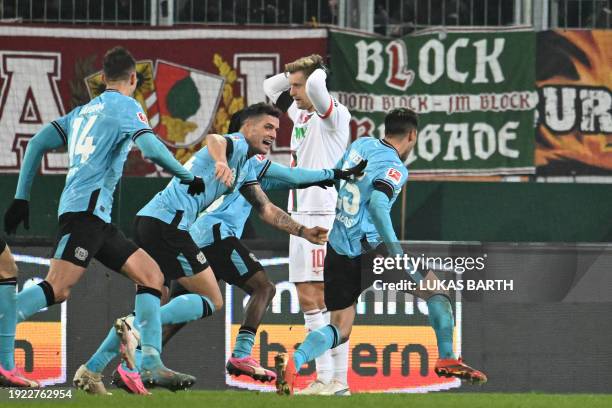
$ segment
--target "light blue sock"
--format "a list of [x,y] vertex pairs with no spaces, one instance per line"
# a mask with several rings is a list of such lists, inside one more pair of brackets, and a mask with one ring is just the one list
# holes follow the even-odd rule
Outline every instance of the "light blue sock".
[[16,278],[0,279],[0,364],[4,369],[9,371],[14,369],[14,343],[17,320],[16,315],[16,305],[17,301],[16,284]]
[[120,340],[116,332],[115,328],[111,328],[105,339],[91,358],[87,361],[86,365],[87,369],[96,373],[101,373],[105,367],[109,364],[111,360],[118,356],[120,352]]
[[38,312],[42,309],[48,306],[47,299],[43,289],[40,285],[34,285],[20,291],[17,297],[17,322],[19,323],[26,320],[30,317]]
[[143,291],[142,293],[140,289],[136,296],[135,307],[136,314],[139,324],[141,339],[141,346],[143,354],[142,365],[142,369],[154,369],[163,366],[160,355],[162,349],[161,340],[160,297],[150,293],[150,291]]
[[175,324],[184,323],[206,317],[212,314],[215,309],[213,304],[206,296],[202,296],[195,294],[186,294],[177,297],[162,307],[160,312],[162,325],[167,324]]
[[310,332],[306,337],[303,343],[298,348],[293,355],[296,371],[299,371],[302,365],[313,360],[321,355],[326,351],[338,345],[340,339],[339,330],[331,324]]
[[444,359],[455,358],[453,351],[453,337],[454,323],[452,307],[447,297],[442,295],[435,295],[430,298],[427,301],[430,322],[436,334],[439,358]]
[[255,340],[255,333],[252,329],[248,328],[240,328],[240,329],[236,338],[236,342],[233,351],[232,356],[238,358],[242,358],[247,357],[251,355],[252,350]]

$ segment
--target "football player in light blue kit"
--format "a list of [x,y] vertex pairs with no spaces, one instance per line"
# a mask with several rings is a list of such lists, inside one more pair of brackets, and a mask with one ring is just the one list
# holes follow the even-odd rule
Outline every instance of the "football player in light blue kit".
[[[180,165],[153,133],[139,104],[131,97],[137,85],[135,60],[127,50],[117,46],[104,55],[103,68],[106,91],[83,106],[76,108],[67,115],[48,124],[32,138],[28,145],[19,177],[15,199],[5,214],[6,232],[15,232],[21,222],[29,225],[29,195],[32,183],[44,152],[66,145],[68,149],[69,169],[59,205],[59,217],[60,231],[48,275],[44,281],[20,292],[11,304],[2,303],[1,315],[16,315],[15,320],[23,321],[43,308],[66,301],[72,287],[77,283],[94,257],[113,270],[122,272],[138,283],[135,305],[136,313],[151,323],[142,331],[143,365],[157,377],[172,381],[182,375],[164,367],[160,358],[161,345],[160,301],[163,278],[159,267],[149,255],[129,240],[110,222],[113,194],[129,151],[135,142],[145,156],[166,169],[188,185],[191,194],[201,194],[205,188],[202,181]],[[13,358],[2,362],[0,380],[4,386],[37,386],[15,372]],[[14,328],[11,337],[1,337],[2,348],[14,348]],[[77,373],[75,381],[88,380]],[[102,386],[98,393],[106,393]],[[98,385],[93,377],[93,388]]]
[[[245,224],[251,212],[252,206],[238,191],[220,198],[203,212],[190,229],[190,233],[195,242],[205,255],[217,279],[239,287],[251,296],[245,310],[245,318],[239,330],[233,352],[227,363],[226,368],[231,375],[246,375],[263,382],[274,380],[277,375],[272,371],[264,368],[251,354],[258,328],[266,311],[275,293],[275,287],[266,274],[263,267],[254,255],[240,239]],[[251,159],[255,173],[263,191],[297,188],[307,188],[312,186],[333,187],[335,180],[346,180],[359,174],[366,162],[348,170],[331,169],[314,170],[287,167],[271,161],[261,154]],[[163,326],[163,345],[187,322],[181,322],[175,325]],[[172,291],[172,297],[176,297],[184,293],[184,289],[175,284]]]
[[[366,289],[362,281],[362,266],[366,268],[373,252],[389,256],[404,255],[394,232],[390,215],[391,208],[408,177],[408,171],[403,164],[417,141],[417,115],[412,111],[405,109],[394,109],[385,118],[385,137],[382,141],[371,137],[360,138],[351,145],[341,161],[341,167],[347,168],[367,159],[367,164],[364,175],[354,181],[342,182],[339,189],[335,221],[330,235],[324,267],[325,303],[331,312],[331,324],[309,333],[290,359],[287,354],[277,355],[277,393],[282,394],[292,393],[294,380],[303,364],[348,340],[355,317],[355,305],[362,291]],[[437,375],[452,376],[481,383],[487,381],[484,374],[466,365],[453,355],[453,321],[452,308],[447,295],[442,293],[419,291],[414,294],[427,300],[430,321],[436,334],[439,356],[435,368]],[[407,275],[416,282],[425,279],[436,279],[430,270],[425,277],[419,271],[409,270]]]
[[[263,317],[275,293],[275,286],[268,278],[263,267],[251,251],[239,239],[252,208],[251,204],[238,192],[220,197],[205,210],[190,228],[190,233],[194,241],[206,257],[217,280],[222,280],[229,284],[238,286],[251,296],[245,311],[245,319],[238,333],[234,350],[226,366],[229,373],[233,375],[246,375],[263,382],[275,380],[276,374],[272,371],[264,368],[251,355],[257,331]],[[315,185],[325,188],[333,186],[334,180],[347,179],[359,172],[360,168],[344,170],[333,169],[313,170],[286,167],[272,162],[260,154],[251,159],[258,180],[263,191],[276,189],[305,188]],[[171,317],[174,308],[186,298],[174,300],[161,308],[162,322],[174,322],[163,326],[162,341],[163,347],[183,327],[190,321],[205,317],[199,313],[177,314]],[[113,383],[129,392],[139,393],[139,388],[125,375],[130,371],[124,362],[113,374]],[[177,282],[173,282],[171,294],[172,299],[190,293]]]
[[[152,256],[160,266],[165,279],[165,286],[176,280],[190,293],[174,300],[163,307],[162,324],[188,321],[208,316],[222,307],[223,299],[215,277],[204,255],[189,234],[189,229],[201,212],[223,194],[238,192],[256,209],[263,220],[285,232],[301,236],[313,242],[327,242],[327,230],[319,227],[307,228],[296,222],[287,214],[270,202],[259,186],[251,158],[256,154],[266,154],[275,139],[279,123],[280,111],[270,105],[259,103],[250,106],[243,111],[243,125],[239,132],[225,136],[207,135],[207,146],[199,151],[184,165],[195,174],[203,178],[206,188],[202,195],[195,197],[188,195],[178,180],[174,179],[138,213],[135,222],[135,242]],[[140,316],[135,323],[129,317],[121,319],[120,328],[116,335],[112,329],[98,350],[84,366],[87,371],[98,375],[116,355],[119,347],[117,334],[123,338],[130,337],[130,328],[139,327]],[[124,354],[129,366],[139,368],[140,374],[119,368],[118,373],[130,391],[141,394],[148,393],[144,386],[156,386],[156,379],[136,361],[134,350],[130,348]],[[185,380],[166,387],[175,390],[187,388],[195,383],[195,377],[186,376]]]

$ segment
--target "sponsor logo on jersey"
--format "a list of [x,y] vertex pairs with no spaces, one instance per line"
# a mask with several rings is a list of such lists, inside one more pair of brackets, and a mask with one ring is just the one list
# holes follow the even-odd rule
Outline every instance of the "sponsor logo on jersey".
[[351,228],[357,223],[357,219],[349,217],[345,215],[338,213],[335,217],[336,220],[341,223],[347,228]]
[[79,112],[80,115],[95,113],[104,109],[104,104],[102,103],[95,103],[97,104],[86,106],[84,106]]
[[296,140],[299,140],[305,138],[306,132],[306,128],[304,127],[295,126],[294,129],[294,136]]
[[387,171],[386,176],[385,178],[390,180],[396,185],[400,183],[402,176],[401,172],[398,170],[394,168],[389,168]]
[[196,257],[197,261],[201,264],[205,264],[207,260],[205,256],[202,252],[199,252]]
[[237,172],[236,168],[231,168],[232,173],[232,177],[230,181],[230,184],[233,186],[236,180],[236,176]]
[[137,114],[138,120],[147,125],[149,125],[148,120],[146,116],[143,112],[137,112]]
[[85,261],[88,256],[88,251],[85,249],[81,247],[76,247],[75,250],[75,255],[74,253],[75,258],[81,261]]

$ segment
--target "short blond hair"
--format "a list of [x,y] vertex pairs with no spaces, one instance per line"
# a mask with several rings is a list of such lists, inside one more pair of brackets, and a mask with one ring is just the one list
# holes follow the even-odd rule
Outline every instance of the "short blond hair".
[[285,71],[288,73],[294,73],[299,71],[303,72],[305,77],[307,78],[318,68],[323,64],[323,59],[320,55],[316,54],[312,54],[298,59],[285,65]]

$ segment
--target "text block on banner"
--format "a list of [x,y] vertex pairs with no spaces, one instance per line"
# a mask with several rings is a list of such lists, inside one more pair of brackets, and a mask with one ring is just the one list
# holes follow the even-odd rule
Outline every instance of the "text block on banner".
[[414,175],[489,175],[533,174],[534,116],[537,103],[534,81],[535,33],[528,31],[450,31],[428,31],[394,40],[371,36],[351,34],[334,31],[330,32],[331,81],[337,97],[352,113],[351,129],[353,138],[368,135],[379,137],[384,136],[384,115],[392,109],[404,107],[419,112],[419,138],[407,162]]

